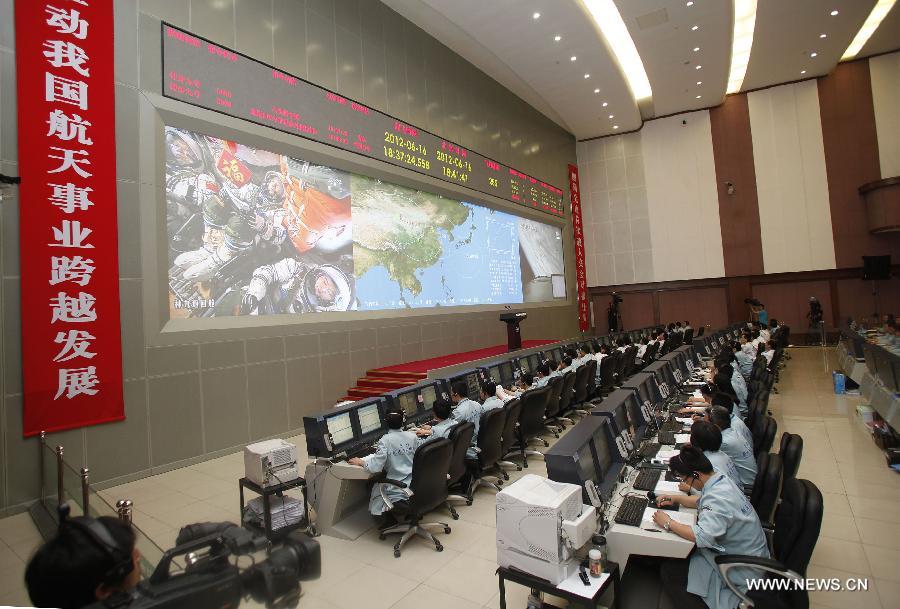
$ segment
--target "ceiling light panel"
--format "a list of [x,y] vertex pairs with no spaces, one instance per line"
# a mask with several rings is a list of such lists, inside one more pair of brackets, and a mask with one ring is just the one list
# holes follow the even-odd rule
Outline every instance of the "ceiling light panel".
[[751,54],[757,14],[757,0],[734,0],[734,23],[732,41],[731,63],[729,73],[728,84],[726,92],[730,94],[740,91],[745,77]]
[[842,62],[851,59],[857,56],[863,47],[879,27],[896,3],[896,0],[878,0],[878,1],[853,39],[841,58]]
[[582,0],[596,27],[605,39],[628,84],[635,101],[648,100],[652,98],[652,90],[641,58],[626,26],[613,0]]

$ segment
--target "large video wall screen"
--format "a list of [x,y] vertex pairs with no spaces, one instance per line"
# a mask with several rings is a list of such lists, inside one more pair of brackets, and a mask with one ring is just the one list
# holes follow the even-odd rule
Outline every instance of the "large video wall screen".
[[565,285],[561,228],[464,201],[455,200],[184,129],[165,127],[166,170],[165,182],[169,272],[169,306],[171,319],[244,315],[299,314],[322,312],[538,302],[564,297],[558,288]]
[[503,199],[559,217],[564,215],[562,190],[545,182],[357,102],[167,24],[162,23],[163,77],[162,89],[165,96],[379,160]]

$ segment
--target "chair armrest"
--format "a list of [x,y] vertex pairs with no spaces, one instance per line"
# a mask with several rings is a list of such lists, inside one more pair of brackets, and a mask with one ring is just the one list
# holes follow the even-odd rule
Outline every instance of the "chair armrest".
[[721,576],[730,590],[741,599],[741,606],[753,607],[753,601],[737,588],[728,576],[728,571],[733,568],[746,567],[753,568],[794,580],[803,579],[801,575],[788,569],[779,561],[772,559],[758,557],[730,554],[732,555],[719,555],[714,558]]
[[406,489],[407,485],[399,481],[387,478],[378,481],[379,483],[388,484],[395,486],[402,489]]
[[408,498],[412,497],[414,493],[408,488],[406,484],[399,481],[387,478],[377,481],[381,484],[380,489],[380,494],[388,509],[389,510],[393,509],[394,505],[393,503],[387,495],[386,490],[388,485],[402,489]]

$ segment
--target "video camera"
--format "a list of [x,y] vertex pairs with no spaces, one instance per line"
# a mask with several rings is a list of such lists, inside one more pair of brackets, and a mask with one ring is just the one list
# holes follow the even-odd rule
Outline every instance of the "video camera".
[[[267,558],[242,569],[230,561],[231,557],[248,556],[268,548],[269,540],[231,523],[196,523],[181,529],[175,547],[165,552],[150,578],[141,582],[134,591],[116,595],[89,606],[89,609],[228,609],[238,606],[242,599],[249,597],[271,609],[295,607],[300,600],[300,581],[319,578],[321,571],[320,547],[316,541],[299,532],[289,533],[277,549],[269,549]],[[184,571],[172,572],[173,559],[184,556]]]

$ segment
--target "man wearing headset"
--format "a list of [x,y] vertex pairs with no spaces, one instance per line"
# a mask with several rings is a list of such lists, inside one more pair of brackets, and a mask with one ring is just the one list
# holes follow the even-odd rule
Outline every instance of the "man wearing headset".
[[56,536],[39,548],[28,564],[25,574],[25,581],[31,601],[35,607],[52,607],[64,609],[73,609],[86,606],[107,598],[118,592],[125,592],[135,587],[141,579],[140,554],[135,544],[135,534],[130,525],[112,517],[89,518],[85,517],[63,518]]
[[[699,495],[674,496],[664,495],[656,497],[659,507],[675,504],[697,508],[697,521],[693,526],[674,521],[666,510],[657,510],[653,516],[654,522],[660,527],[696,544],[696,549],[689,559],[668,560],[661,565],[661,577],[664,588],[678,609],[731,609],[737,606],[739,599],[727,586],[719,573],[715,560],[716,554],[733,554],[766,558],[770,556],[761,524],[753,507],[738,485],[721,472],[716,472],[709,460],[698,447],[687,445],[669,461],[670,470],[691,488],[700,491]],[[747,580],[759,577],[760,572],[747,568],[734,568],[730,574],[730,579],[742,592],[747,590]]]

